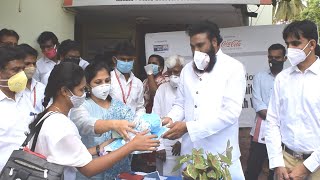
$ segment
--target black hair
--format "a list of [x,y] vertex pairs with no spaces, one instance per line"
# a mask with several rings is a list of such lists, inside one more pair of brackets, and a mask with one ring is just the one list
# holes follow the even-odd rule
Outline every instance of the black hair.
[[45,31],[41,33],[38,38],[37,41],[39,45],[42,44],[46,43],[47,41],[51,40],[53,44],[58,45],[59,43],[57,36],[52,32],[46,31]]
[[58,48],[58,54],[61,56],[65,56],[68,52],[73,50],[74,51],[79,51],[80,53],[80,44],[77,42],[69,39],[62,41]]
[[19,35],[14,30],[10,30],[5,28],[3,29],[1,29],[0,32],[0,42],[4,36],[14,36],[18,41],[19,39]]
[[188,27],[186,31],[189,36],[191,37],[197,34],[202,33],[207,33],[208,36],[210,41],[214,38],[216,38],[218,46],[220,45],[220,44],[223,40],[220,34],[220,32],[219,28],[215,23],[207,21],[206,21],[195,24],[194,24]]
[[25,54],[19,47],[15,46],[16,47],[6,46],[2,46],[4,47],[0,47],[0,70],[6,69],[5,68],[10,61],[17,60],[24,60],[25,56]]
[[156,60],[158,60],[161,67],[164,67],[164,58],[162,56],[154,54],[152,54],[149,58],[149,59],[153,57],[156,58],[158,59]]
[[24,51],[25,55],[29,55],[33,56],[38,57],[38,53],[36,49],[35,49],[29,45],[27,44],[21,44],[17,46],[20,48]]
[[276,43],[278,44],[273,44],[268,48],[268,52],[270,52],[272,50],[282,50],[282,53],[284,57],[286,54],[286,49],[282,44]]
[[[79,66],[73,63],[69,62],[66,62],[55,65],[49,76],[48,83],[45,89],[44,95],[45,95],[43,106],[46,108],[51,99],[53,97],[53,101],[57,95],[57,94],[62,87],[66,87],[67,88],[71,91],[73,91],[75,87],[79,85],[84,77],[84,73],[83,69]],[[49,110],[45,109],[42,113],[39,114],[36,118],[29,126],[30,129],[34,129],[36,125],[48,111]]]
[[126,41],[124,41],[119,43],[115,46],[114,53],[115,56],[120,55],[134,56],[136,55],[136,51],[134,47],[131,42]]
[[309,20],[304,20],[300,21],[294,21],[288,25],[287,25],[283,31],[283,39],[285,40],[290,36],[292,36],[300,40],[301,36],[309,40],[313,39],[314,41],[315,39],[317,46],[316,44],[315,53],[316,55],[320,56],[320,47],[318,43],[318,34],[317,25],[313,22]]
[[[104,69],[107,71],[111,78],[111,70],[107,63],[102,60],[97,60],[96,58],[96,60],[91,62],[85,69],[85,75],[87,84],[91,84],[90,83],[95,76],[96,76],[98,72]],[[109,94],[107,98],[110,102],[111,101],[111,97]],[[90,94],[89,95],[90,97]]]

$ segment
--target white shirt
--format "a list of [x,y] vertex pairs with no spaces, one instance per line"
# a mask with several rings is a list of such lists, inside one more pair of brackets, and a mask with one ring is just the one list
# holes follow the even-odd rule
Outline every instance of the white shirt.
[[[172,87],[169,82],[167,82],[160,85],[157,90],[154,98],[154,102],[153,106],[152,113],[158,114],[161,118],[166,116],[170,111],[172,107],[176,97],[177,92],[177,88]],[[173,140],[163,139],[159,148],[158,149],[160,150],[165,148],[169,153],[170,151],[169,155],[167,152],[167,157],[168,155],[172,156],[172,154],[171,150],[172,150],[171,146],[172,146],[180,139],[176,140]],[[162,147],[163,144],[164,147]]]
[[47,85],[48,81],[48,76],[49,78],[50,73],[54,67],[55,65],[59,63],[59,60],[57,63],[51,60],[46,57],[41,57],[41,58],[37,60],[36,64],[37,66],[36,71],[33,77],[36,80],[44,84],[45,85]]
[[24,94],[30,101],[35,110],[34,109],[34,113],[38,114],[42,112],[44,109],[43,105],[42,104],[44,98],[44,94],[46,86],[40,82],[39,82],[32,78],[30,89],[26,88],[23,92]]
[[320,61],[319,57],[309,68],[302,72],[295,66],[288,68],[277,75],[274,86],[274,90],[269,103],[267,117],[266,142],[268,153],[270,168],[281,167],[279,166],[285,167],[282,151],[281,143],[283,143],[289,148],[294,151],[306,154],[312,154],[309,158],[304,161],[304,165],[312,172],[316,171],[320,165],[320,85]]
[[[51,60],[46,57],[43,57],[39,59],[36,64],[37,64],[37,69],[33,77],[36,80],[44,84],[45,85],[47,85],[50,74],[55,65],[59,64],[61,61],[59,60],[56,64],[55,62]],[[80,59],[79,66],[83,68],[81,69],[85,69],[89,64],[88,62],[81,58]]]
[[[111,72],[111,87],[110,96],[122,102],[123,102],[123,95],[122,92],[121,87],[122,86],[124,93],[126,101],[124,103],[130,107],[133,112],[135,112],[135,117],[139,117],[146,112],[144,105],[144,97],[143,86],[142,81],[133,75],[132,71],[129,78],[127,82],[124,76],[124,75],[120,73],[117,69],[116,69]],[[118,75],[121,85],[119,83],[116,77],[115,72]],[[130,89],[131,83],[132,81],[132,85],[131,90],[129,96],[128,95]]]
[[13,150],[18,150],[26,138],[25,133],[29,131],[28,125],[30,124],[34,117],[35,116],[30,116],[30,112],[33,112],[34,110],[29,100],[22,92],[15,95],[15,100],[9,98],[0,90],[0,137],[0,171],[1,171],[11,154]]
[[[253,81],[252,103],[254,108],[256,112],[263,110],[267,110],[270,98],[271,95],[273,90],[274,82],[275,77],[269,69],[268,71],[260,72],[255,75]],[[251,130],[250,135],[257,139],[259,143],[265,143],[265,129],[266,121],[261,119],[261,118],[257,113],[254,125]]]
[[[67,166],[64,173],[65,177],[63,178],[70,180],[75,179],[76,171],[75,167],[82,167],[88,164],[92,160],[92,156],[82,142],[77,128],[73,122],[69,118],[64,115],[60,113],[53,113],[45,120],[40,131],[37,141],[36,145],[35,152],[42,154],[46,157],[48,162],[55,163],[61,165]],[[44,115],[45,118],[48,114],[53,112],[49,112]]]
[[232,147],[233,145],[232,161],[237,161],[240,156],[238,141],[238,134],[239,128],[238,119],[242,109],[242,105],[245,93],[246,80],[245,79],[245,70],[242,64],[238,61],[219,50],[216,55],[217,61],[213,69],[210,73],[204,73],[200,78],[196,75],[193,69],[193,62],[188,63],[183,69],[180,76],[180,82],[175,102],[173,107],[168,116],[175,121],[180,121],[185,119],[188,132],[182,138],[181,154],[190,154],[193,148],[202,148],[206,151],[211,152],[215,154],[220,153],[224,153],[227,146],[227,142],[229,139]]

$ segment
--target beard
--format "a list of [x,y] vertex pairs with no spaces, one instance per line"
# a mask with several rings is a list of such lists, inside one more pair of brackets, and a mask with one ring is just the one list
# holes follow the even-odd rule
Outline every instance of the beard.
[[210,57],[210,60],[207,66],[204,70],[199,70],[196,66],[194,62],[193,63],[193,68],[195,72],[199,73],[210,72],[212,71],[214,66],[216,62],[216,55],[215,50],[212,44],[213,43],[209,43],[211,44],[210,48],[208,52],[203,52],[209,55],[208,56]]

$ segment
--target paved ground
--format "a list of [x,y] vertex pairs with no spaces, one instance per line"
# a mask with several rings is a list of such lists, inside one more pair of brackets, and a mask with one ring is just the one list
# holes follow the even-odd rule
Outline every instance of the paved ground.
[[[243,169],[243,171],[245,171],[247,166],[247,159],[249,155],[250,141],[250,129],[252,128],[240,128],[239,133],[239,142],[241,154],[241,158],[240,158]],[[267,180],[268,168],[268,164],[269,163],[265,162],[264,168],[262,173],[260,175],[258,180]]]

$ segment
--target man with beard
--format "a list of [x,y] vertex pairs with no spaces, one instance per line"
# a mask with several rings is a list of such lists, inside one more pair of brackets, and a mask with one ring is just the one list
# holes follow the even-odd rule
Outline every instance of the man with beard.
[[246,80],[245,79],[245,70],[242,64],[238,61],[222,52],[220,48],[220,44],[222,40],[218,26],[210,22],[201,22],[203,23],[193,25],[186,31],[190,37],[190,45],[194,56],[194,60],[186,65],[182,71],[180,77],[180,81],[175,102],[171,110],[163,120],[163,125],[167,124],[170,129],[162,137],[172,140],[182,137],[181,155],[187,154],[191,154],[193,148],[199,149],[202,148],[206,152],[210,152],[214,154],[221,153],[225,153],[228,139],[233,147],[232,156],[232,164],[229,168],[232,179],[239,180],[244,180],[241,164],[239,159],[240,155],[238,140],[238,132],[239,128],[238,119],[242,109],[242,105],[245,93]]
[[[268,49],[268,63],[270,68],[268,71],[260,72],[254,76],[253,83],[253,100],[252,98],[253,106],[254,110],[255,108],[256,114],[255,124],[252,128],[250,133],[251,137],[250,153],[249,154],[247,169],[245,173],[246,180],[257,180],[262,168],[264,161],[268,158],[267,151],[265,143],[264,131],[266,122],[265,122],[269,100],[273,90],[274,82],[276,75],[282,71],[284,62],[286,61],[286,50],[284,46],[280,44],[272,44]],[[268,179],[273,180],[273,172],[270,169]]]

